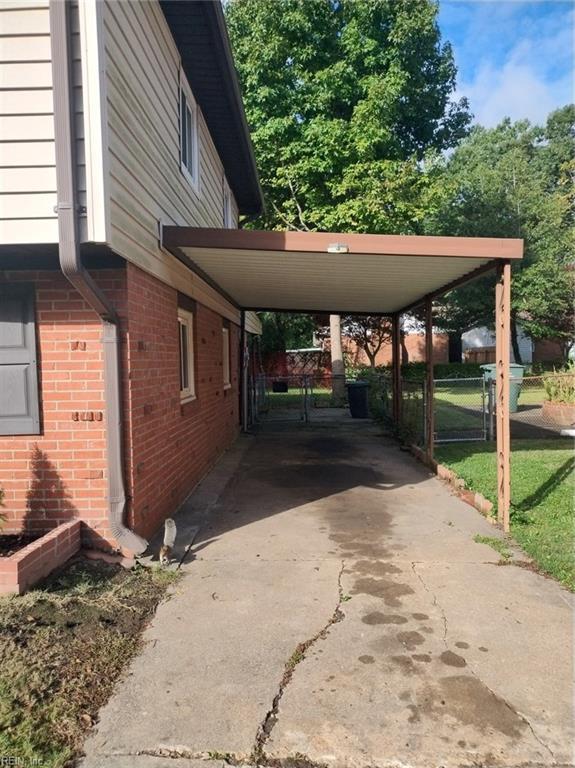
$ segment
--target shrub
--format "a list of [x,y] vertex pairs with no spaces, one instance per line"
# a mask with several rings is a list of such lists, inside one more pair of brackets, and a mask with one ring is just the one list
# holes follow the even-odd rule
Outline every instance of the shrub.
[[[459,379],[470,378],[479,378],[483,376],[483,372],[480,365],[475,363],[438,363],[434,365],[434,377],[437,379],[444,379],[455,378]],[[374,368],[367,366],[348,367],[346,374],[349,378],[366,379],[369,381],[375,376],[380,375],[391,375],[391,366],[378,366]],[[402,377],[407,380],[418,381],[425,379],[426,366],[425,362],[411,362],[402,366]]]
[[546,399],[551,402],[566,403],[572,404],[575,403],[575,363],[570,363],[566,371],[554,371],[543,376],[543,384],[546,394]]

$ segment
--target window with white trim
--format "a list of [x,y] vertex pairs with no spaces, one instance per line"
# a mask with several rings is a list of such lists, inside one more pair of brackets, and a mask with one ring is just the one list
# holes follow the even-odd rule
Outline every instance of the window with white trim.
[[198,125],[197,107],[196,103],[184,74],[180,73],[180,146],[181,168],[183,174],[197,191],[198,190],[199,176]]
[[224,177],[223,184],[223,224],[224,228],[235,228],[233,217],[232,202],[232,198],[230,189],[226,179]]
[[195,398],[195,377],[194,354],[194,314],[182,308],[178,308],[179,355],[180,361],[180,396],[182,401],[187,401]]
[[222,341],[223,363],[223,381],[224,389],[231,388],[231,380],[230,349],[230,333],[228,327],[224,326],[222,329]]

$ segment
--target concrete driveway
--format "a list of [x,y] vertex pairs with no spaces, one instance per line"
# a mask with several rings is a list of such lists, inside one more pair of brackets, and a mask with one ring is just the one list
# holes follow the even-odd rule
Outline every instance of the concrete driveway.
[[[473,541],[474,534],[499,535],[476,511],[454,497],[438,480],[371,427],[335,429],[323,426],[271,432],[241,440],[206,484],[212,494],[231,466],[237,465],[201,530],[171,600],[162,604],[146,634],[146,646],[106,707],[86,749],[85,767],[192,766],[200,760],[300,766],[415,767],[573,765],[572,597],[556,583],[518,565],[499,566],[496,551]],[[200,488],[197,507],[204,507]]]

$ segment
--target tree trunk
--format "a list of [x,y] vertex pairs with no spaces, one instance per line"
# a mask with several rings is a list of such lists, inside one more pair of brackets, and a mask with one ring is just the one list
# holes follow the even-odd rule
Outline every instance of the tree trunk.
[[511,329],[511,342],[515,363],[520,365],[523,363],[519,347],[518,336],[518,331],[516,322],[514,317],[512,314],[510,323]]
[[330,342],[332,373],[332,394],[335,404],[342,404],[345,400],[345,370],[343,358],[341,332],[340,315],[330,315]]
[[373,352],[372,350],[365,346],[364,350],[369,361],[370,367],[375,370],[376,364],[376,358],[377,352]]
[[409,356],[408,351],[406,345],[406,339],[405,341],[406,334],[402,329],[400,332],[401,356],[401,365],[407,365],[409,362]]
[[448,359],[449,363],[461,363],[463,354],[462,343],[462,335],[461,331],[454,331],[448,333]]

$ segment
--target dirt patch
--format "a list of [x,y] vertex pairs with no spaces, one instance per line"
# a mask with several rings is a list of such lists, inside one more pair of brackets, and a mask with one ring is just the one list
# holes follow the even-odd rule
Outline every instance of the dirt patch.
[[455,643],[455,646],[461,649],[469,649],[469,647],[470,647],[468,643],[463,641],[459,641]]
[[358,658],[358,659],[361,663],[366,664],[372,664],[375,662],[375,658],[373,656],[369,655],[363,655],[359,657]]
[[412,613],[412,617],[417,620],[420,621],[425,621],[429,619],[428,615],[424,613]]
[[392,614],[384,614],[380,612],[372,612],[362,617],[362,622],[369,625],[377,625],[386,624],[399,625],[407,623],[408,619],[400,615]]
[[412,654],[412,657],[414,661],[426,663],[430,663],[431,661],[431,656],[428,654]]
[[8,534],[0,535],[0,557],[8,557],[14,554],[29,544],[37,540],[40,536],[27,533],[22,533],[18,534]]
[[97,716],[99,708],[106,702],[119,675],[140,647],[142,630],[174,577],[170,572],[139,568],[129,571],[115,565],[79,559],[22,597],[15,596],[0,598],[0,754],[19,755],[31,764],[35,760],[54,766],[67,766],[80,751],[85,736]]

